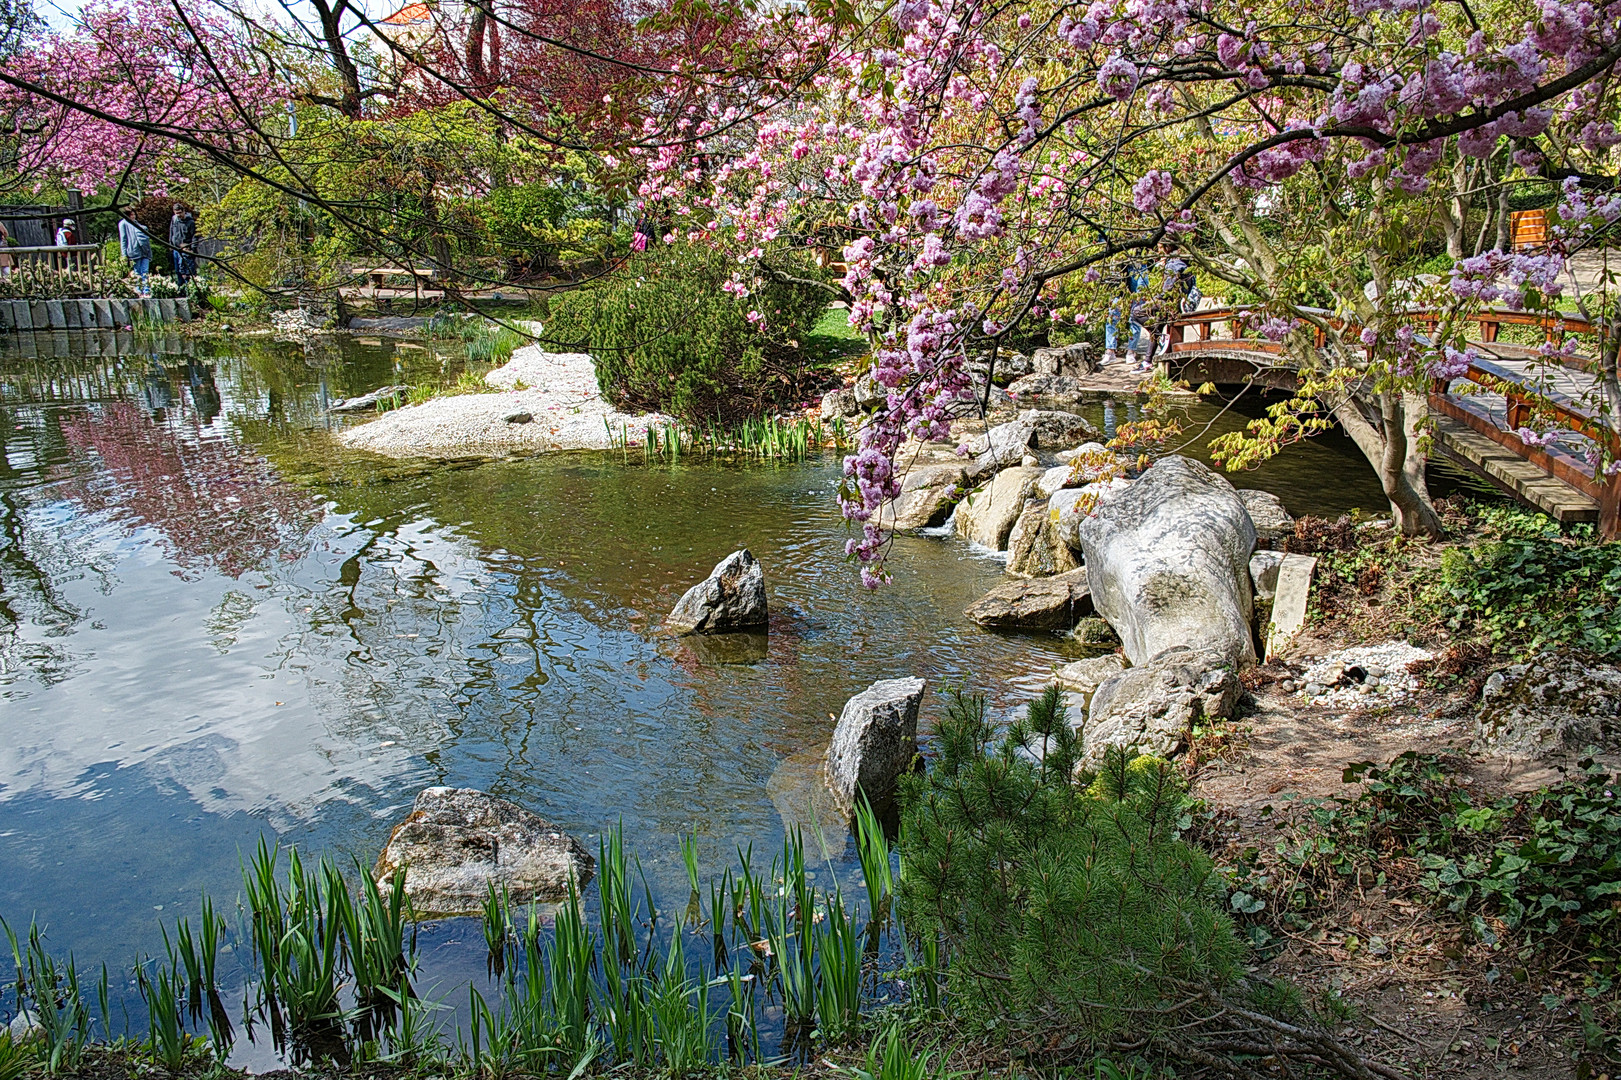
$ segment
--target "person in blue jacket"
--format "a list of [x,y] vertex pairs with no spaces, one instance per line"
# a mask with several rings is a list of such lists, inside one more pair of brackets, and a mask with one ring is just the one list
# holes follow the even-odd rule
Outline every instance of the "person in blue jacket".
[[132,263],[140,284],[140,292],[143,297],[151,295],[148,279],[152,251],[150,238],[147,232],[135,218],[132,208],[126,207],[121,210],[122,216],[118,226],[118,236],[122,255]]

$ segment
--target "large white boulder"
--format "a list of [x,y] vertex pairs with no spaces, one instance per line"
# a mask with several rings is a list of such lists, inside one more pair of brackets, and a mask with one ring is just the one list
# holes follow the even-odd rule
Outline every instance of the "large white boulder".
[[708,578],[687,591],[663,623],[663,629],[680,634],[735,632],[765,626],[768,621],[767,596],[762,567],[747,549],[740,549],[718,563]]
[[996,551],[1005,550],[1009,535],[1023,510],[1025,502],[1044,471],[1038,467],[1017,466],[1000,471],[956,506],[955,523],[957,533],[965,539]]
[[843,709],[826,756],[826,774],[829,786],[845,805],[852,805],[861,791],[876,808],[892,801],[898,778],[910,768],[917,752],[917,729],[919,708],[926,684],[922,678],[882,679],[848,700]]
[[561,901],[567,897],[570,880],[582,891],[594,873],[594,860],[575,838],[525,808],[478,790],[432,787],[419,792],[411,814],[391,832],[373,873],[379,885],[387,886],[396,873],[405,873],[405,890],[416,917],[446,917],[479,913],[492,885],[518,903]]
[[1140,667],[1176,645],[1216,653],[1237,667],[1256,661],[1251,626],[1253,609],[1249,562],[1256,540],[1254,525],[1231,484],[1204,465],[1182,456],[1169,456],[1157,462],[1116,496],[1105,499],[1076,526],[1096,607],[1120,635],[1127,658]]

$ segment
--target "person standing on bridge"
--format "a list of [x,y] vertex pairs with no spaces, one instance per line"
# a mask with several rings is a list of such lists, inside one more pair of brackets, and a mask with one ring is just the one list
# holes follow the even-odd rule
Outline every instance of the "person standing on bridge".
[[1126,288],[1128,309],[1123,317],[1121,301],[1118,297],[1111,301],[1108,318],[1105,325],[1105,347],[1100,366],[1105,366],[1115,363],[1120,324],[1124,321],[1128,324],[1129,334],[1126,349],[1126,363],[1135,364],[1138,353],[1148,346],[1148,335],[1140,320],[1143,304],[1135,295],[1148,286],[1149,270],[1145,264],[1135,259],[1129,259],[1123,267],[1123,282]]
[[[1159,247],[1164,258],[1161,297],[1157,307],[1160,318],[1152,340],[1157,345],[1154,354],[1170,353],[1169,324],[1179,315],[1193,312],[1202,298],[1193,268],[1168,242]],[[1152,353],[1140,367],[1146,371],[1151,365]]]

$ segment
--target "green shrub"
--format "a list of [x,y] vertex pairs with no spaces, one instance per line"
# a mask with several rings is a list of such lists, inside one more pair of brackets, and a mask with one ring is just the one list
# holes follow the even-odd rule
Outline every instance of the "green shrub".
[[[738,266],[724,256],[695,246],[658,247],[632,259],[621,271],[597,285],[552,298],[545,337],[551,345],[589,352],[596,360],[600,389],[613,401],[638,409],[656,409],[684,417],[728,420],[757,413],[781,401],[797,401],[809,392],[814,363],[800,349],[831,297],[823,288],[800,283],[755,282],[747,299],[738,300],[721,289]],[[810,279],[818,273],[808,264],[795,272]],[[751,310],[765,316],[758,326],[747,318]]]
[[1550,522],[1539,534],[1524,528],[1507,530],[1502,538],[1444,552],[1439,586],[1431,596],[1454,630],[1487,636],[1495,646],[1507,646],[1517,653],[1529,653],[1552,647],[1577,647],[1604,658],[1621,654],[1621,545],[1594,541],[1589,530],[1575,537],[1562,537]]
[[1057,693],[1049,693],[998,743],[981,698],[955,694],[939,729],[940,756],[927,775],[908,777],[902,789],[902,923],[914,934],[943,941],[950,1007],[958,1019],[1041,1060],[1073,1061],[1124,1050],[1207,1065],[1250,1046],[1275,1045],[1288,1057],[1308,1041],[1321,1055],[1325,1037],[1303,1022],[1278,1020],[1270,1013],[1284,1006],[1298,1014],[1298,994],[1244,975],[1245,948],[1226,910],[1224,888],[1209,857],[1180,837],[1189,806],[1180,776],[1168,762],[1109,750],[1102,772],[1084,789],[1071,781],[1077,746]]

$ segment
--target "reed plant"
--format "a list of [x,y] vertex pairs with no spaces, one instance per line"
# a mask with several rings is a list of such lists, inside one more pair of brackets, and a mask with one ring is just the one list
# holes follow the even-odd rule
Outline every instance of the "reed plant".
[[[48,1075],[76,1072],[92,1034],[92,1016],[85,990],[72,953],[64,963],[51,956],[45,945],[43,933],[36,922],[31,922],[26,936],[21,940],[6,921],[0,918],[0,931],[4,932],[12,954],[18,1011],[32,1015],[39,1029],[37,1061]],[[102,1015],[105,1023],[108,975],[103,966],[98,993],[103,1003]]]
[[[679,461],[683,455],[700,457],[779,462],[801,462],[820,451],[833,430],[824,427],[819,417],[784,419],[777,417],[761,417],[725,424],[714,422],[672,422],[646,428],[639,447],[644,463]],[[622,423],[617,431],[605,420],[609,449],[620,453],[627,462],[631,458],[632,444],[628,426]]]
[[172,1076],[178,1075],[185,1066],[189,1055],[191,1039],[185,1028],[181,996],[185,986],[173,948],[166,940],[168,963],[156,959],[136,967],[137,987],[148,1014],[148,1034],[147,1049],[155,1062]]

